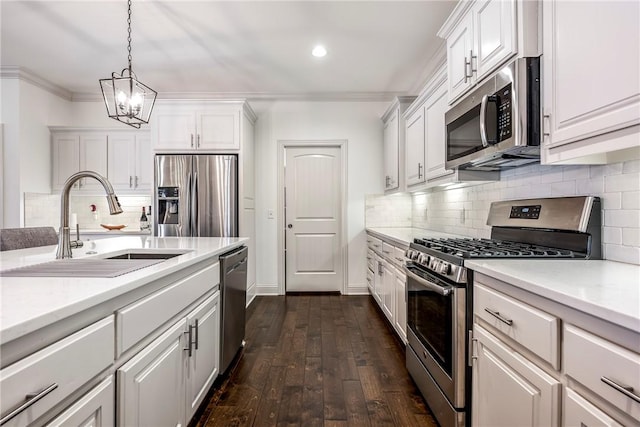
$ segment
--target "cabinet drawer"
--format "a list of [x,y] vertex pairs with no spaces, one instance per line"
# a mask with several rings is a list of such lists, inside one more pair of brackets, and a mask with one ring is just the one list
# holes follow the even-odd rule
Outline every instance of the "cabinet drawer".
[[368,245],[370,249],[379,254],[382,254],[382,242],[381,240],[374,237],[369,237],[368,240]]
[[385,242],[381,242],[381,247],[382,255],[390,260],[393,260],[394,253],[395,247]]
[[176,315],[220,282],[219,262],[216,263],[192,275],[162,289],[116,312],[117,330],[116,354],[118,358],[126,350]]
[[[8,416],[15,409],[28,402],[34,402],[3,425],[8,426],[23,426],[32,422],[88,381],[112,364],[114,359],[114,316],[110,316],[81,330],[11,365],[0,371],[0,412],[3,418]],[[33,394],[40,395],[40,399],[26,397]]]
[[[640,421],[640,355],[571,325],[565,325],[564,332],[564,367],[566,374],[635,419]],[[632,387],[632,391],[626,391],[622,387]]]
[[478,318],[483,320],[511,339],[520,344],[552,365],[555,369],[559,370],[559,330],[560,322],[558,318],[496,291],[490,289],[479,284],[474,285],[474,315]]
[[393,260],[396,265],[400,268],[401,268],[404,263],[404,258],[405,250],[401,248],[395,247],[394,249]]
[[367,266],[369,270],[374,271],[375,267],[375,256],[373,250],[369,249],[367,251]]
[[564,420],[563,425],[568,426],[574,426],[595,427],[599,426],[614,427],[621,427],[623,426],[614,420],[602,411],[583,398],[570,388],[564,388],[563,405]]

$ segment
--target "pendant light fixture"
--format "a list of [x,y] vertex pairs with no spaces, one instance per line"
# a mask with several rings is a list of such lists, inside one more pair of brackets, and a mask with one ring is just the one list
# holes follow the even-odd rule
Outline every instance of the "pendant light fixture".
[[113,72],[111,78],[103,79],[99,80],[104,100],[109,117],[136,128],[140,128],[142,124],[148,124],[157,94],[158,93],[146,85],[139,81],[132,68],[131,41],[131,0],[128,0],[128,17],[127,21],[128,25],[128,68],[123,69],[121,73]]

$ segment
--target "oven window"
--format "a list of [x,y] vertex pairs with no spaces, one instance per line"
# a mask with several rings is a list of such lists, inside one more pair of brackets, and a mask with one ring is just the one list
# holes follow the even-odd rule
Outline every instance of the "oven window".
[[443,296],[435,292],[425,289],[408,277],[408,323],[413,332],[433,357],[448,374],[452,377],[453,327],[453,293],[447,296]]

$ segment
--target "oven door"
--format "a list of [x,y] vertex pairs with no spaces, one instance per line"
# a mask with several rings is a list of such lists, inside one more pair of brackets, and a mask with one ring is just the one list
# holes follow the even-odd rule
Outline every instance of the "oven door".
[[466,287],[458,287],[423,270],[409,262],[404,267],[407,278],[407,331],[409,344],[454,408],[462,409],[465,405],[466,307]]

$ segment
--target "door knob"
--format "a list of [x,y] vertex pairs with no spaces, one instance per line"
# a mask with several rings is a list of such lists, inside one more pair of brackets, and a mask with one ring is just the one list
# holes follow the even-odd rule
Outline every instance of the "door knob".
[[292,224],[288,224],[287,227],[288,228],[290,229],[294,226]]

